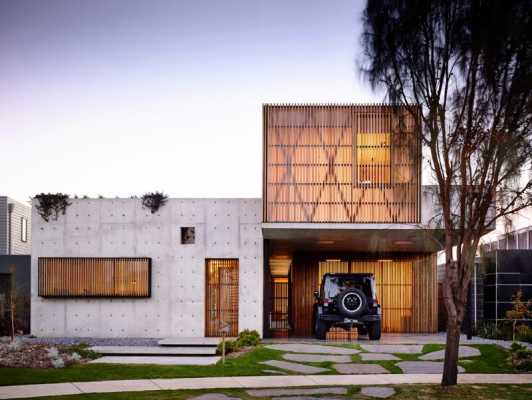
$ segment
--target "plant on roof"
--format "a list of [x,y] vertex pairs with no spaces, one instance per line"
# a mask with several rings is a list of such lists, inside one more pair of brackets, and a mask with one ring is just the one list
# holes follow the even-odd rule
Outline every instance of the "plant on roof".
[[143,207],[150,209],[152,214],[156,212],[167,202],[168,198],[164,193],[160,192],[149,192],[142,195],[141,199]]
[[59,193],[39,193],[34,198],[37,202],[36,209],[39,215],[47,222],[52,218],[55,220],[57,220],[60,214],[65,214],[67,208],[71,203],[68,201],[69,197],[67,194]]

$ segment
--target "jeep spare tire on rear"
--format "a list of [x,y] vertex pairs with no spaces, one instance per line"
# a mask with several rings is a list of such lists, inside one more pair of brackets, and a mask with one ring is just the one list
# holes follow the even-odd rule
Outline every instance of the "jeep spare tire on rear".
[[363,313],[366,309],[367,305],[367,298],[365,294],[359,289],[354,288],[341,292],[337,297],[338,304],[338,308],[341,314],[349,318],[353,318],[357,317]]

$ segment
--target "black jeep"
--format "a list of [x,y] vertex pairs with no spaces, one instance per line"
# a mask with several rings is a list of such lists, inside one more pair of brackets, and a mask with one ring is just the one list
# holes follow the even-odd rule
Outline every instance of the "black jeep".
[[327,331],[334,325],[347,330],[356,325],[359,333],[368,335],[370,340],[378,340],[381,336],[381,309],[377,299],[375,279],[372,273],[328,273],[323,276],[319,292],[314,293],[317,301],[314,305],[313,312],[313,328],[317,339],[325,339]]

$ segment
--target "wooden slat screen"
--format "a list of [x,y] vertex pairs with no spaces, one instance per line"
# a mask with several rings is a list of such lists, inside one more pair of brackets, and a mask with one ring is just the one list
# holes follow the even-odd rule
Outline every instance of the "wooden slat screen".
[[147,258],[47,258],[39,257],[38,262],[38,294],[42,297],[150,297],[151,283],[151,259]]
[[314,259],[296,259],[293,264],[293,286],[292,291],[294,335],[299,336],[311,336],[311,320],[312,306],[314,302],[313,291],[318,290],[324,273],[344,273],[348,272],[359,273],[367,272],[375,275],[377,286],[377,296],[382,307],[383,317],[383,332],[436,332],[438,319],[437,312],[437,287],[435,255],[423,255],[406,258],[393,258],[389,260],[378,260],[364,259],[319,261]]
[[238,335],[239,293],[239,266],[238,259],[206,259],[206,316],[205,320],[206,324],[205,335],[208,337],[218,337],[223,336],[222,330],[227,327],[226,336],[234,337]]
[[374,223],[384,222],[405,223],[419,223],[420,171],[420,159],[421,153],[419,137],[416,133],[414,118],[403,108],[397,113],[391,106],[321,105],[298,106],[294,105],[281,106],[265,105],[264,110],[264,178],[263,190],[265,222],[321,222]]

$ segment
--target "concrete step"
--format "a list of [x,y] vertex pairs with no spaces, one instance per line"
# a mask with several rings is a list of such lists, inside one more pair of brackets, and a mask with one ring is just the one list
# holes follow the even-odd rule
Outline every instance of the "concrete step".
[[[222,338],[214,337],[177,337],[175,338],[168,338],[160,340],[158,343],[161,346],[167,346],[190,347],[198,347],[211,346],[216,347],[222,340]],[[235,338],[226,338],[226,340],[231,340]]]
[[210,356],[216,354],[216,346],[191,347],[175,346],[170,347],[166,346],[92,346],[92,350],[103,355],[116,355],[139,356],[149,355],[164,356]]
[[90,363],[121,364],[145,364],[168,365],[212,365],[217,363],[221,358],[216,356],[190,357],[168,356],[105,356],[91,361]]

